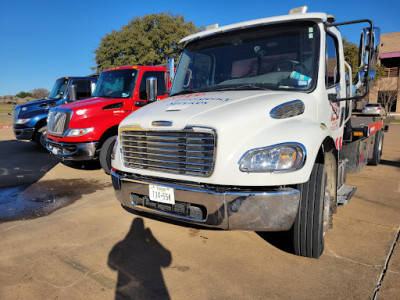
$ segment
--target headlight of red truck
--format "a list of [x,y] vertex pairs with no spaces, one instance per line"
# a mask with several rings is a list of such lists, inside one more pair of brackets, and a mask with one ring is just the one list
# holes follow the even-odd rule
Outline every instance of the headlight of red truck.
[[92,127],[90,128],[74,129],[70,129],[67,134],[68,137],[77,137],[82,136],[93,131],[94,128]]

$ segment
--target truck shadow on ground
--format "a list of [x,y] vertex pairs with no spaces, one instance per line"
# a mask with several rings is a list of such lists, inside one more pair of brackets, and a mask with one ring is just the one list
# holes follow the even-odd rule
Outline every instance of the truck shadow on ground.
[[0,141],[0,188],[20,186],[35,183],[40,179],[56,165],[57,165],[59,161],[48,153],[40,149],[37,145],[32,142],[28,142],[13,140],[9,140],[7,141]]
[[94,192],[111,186],[111,183],[105,184],[99,180],[67,179],[62,179],[40,180],[59,163],[58,159],[43,151],[35,143],[13,140],[7,141],[0,141],[0,223],[22,219],[31,219],[47,215],[58,209],[73,203],[85,194],[89,194]]
[[[293,245],[291,242],[292,237],[292,233],[289,229],[289,231],[275,232],[257,232],[255,233],[265,241],[276,248],[288,253],[294,254],[294,250]],[[148,218],[154,220],[182,227],[190,228],[198,230],[215,231],[224,231],[224,229],[207,227],[195,224],[188,223],[166,218],[164,217],[145,212],[133,210],[128,207],[121,205],[126,211],[140,217]]]
[[392,161],[386,160],[381,159],[380,164],[383,165],[396,167],[400,168],[400,160],[396,161]]
[[258,236],[259,236],[268,243],[278,249],[285,252],[292,254],[294,254],[294,248],[292,242],[291,243],[292,237],[292,232],[290,231],[283,231],[281,232],[256,232]]
[[115,245],[109,254],[108,261],[109,267],[118,272],[118,278],[115,299],[170,299],[169,294],[162,275],[161,268],[165,268],[169,266],[172,260],[171,253],[158,242],[152,234],[150,229],[144,227],[144,223],[142,218],[137,217],[133,221],[130,230],[124,239]]
[[83,170],[98,170],[102,168],[99,161],[60,161],[62,164],[66,166],[74,169]]

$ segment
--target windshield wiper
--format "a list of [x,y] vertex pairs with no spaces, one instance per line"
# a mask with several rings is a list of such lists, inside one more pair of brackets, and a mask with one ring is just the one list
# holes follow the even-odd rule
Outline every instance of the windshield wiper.
[[174,96],[186,94],[196,93],[203,92],[197,89],[186,89],[188,90],[183,90],[179,92],[172,94],[171,93],[171,97]]
[[272,85],[268,88],[263,86],[252,84],[242,84],[244,85],[231,86],[227,86],[215,89],[218,91],[237,90],[269,90],[275,86]]

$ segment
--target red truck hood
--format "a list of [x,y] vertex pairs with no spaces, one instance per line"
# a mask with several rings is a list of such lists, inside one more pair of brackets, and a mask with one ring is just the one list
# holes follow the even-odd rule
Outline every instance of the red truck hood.
[[117,98],[103,98],[99,97],[101,98],[91,98],[74,102],[72,102],[65,104],[61,106],[63,108],[75,110],[91,107],[95,107],[98,106],[103,107],[107,105],[120,102],[123,102],[127,99]]

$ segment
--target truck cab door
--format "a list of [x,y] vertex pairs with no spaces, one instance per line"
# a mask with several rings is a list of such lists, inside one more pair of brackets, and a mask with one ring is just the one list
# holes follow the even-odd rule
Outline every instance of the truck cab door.
[[77,100],[80,100],[88,98],[92,96],[92,81],[88,79],[75,79],[71,81],[70,86],[74,84],[76,88],[76,92]]
[[167,91],[166,86],[165,71],[145,71],[142,76],[140,82],[138,93],[138,99],[135,99],[134,104],[133,110],[135,110],[147,104],[146,82],[147,78],[152,77],[158,78],[157,79],[157,98],[158,100],[163,99],[167,97]]
[[335,97],[340,98],[346,97],[346,86],[344,65],[343,52],[341,37],[339,31],[335,28],[331,28],[326,34],[325,68],[325,82],[330,108],[330,119],[327,123],[332,136],[334,139],[336,147],[339,151],[341,149],[343,141],[343,132],[345,123],[346,101],[336,102],[332,101]]

